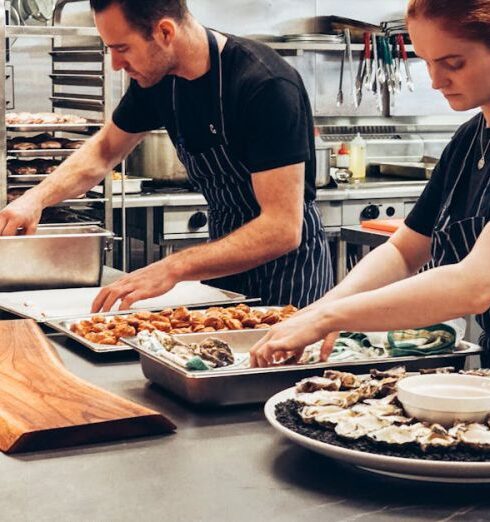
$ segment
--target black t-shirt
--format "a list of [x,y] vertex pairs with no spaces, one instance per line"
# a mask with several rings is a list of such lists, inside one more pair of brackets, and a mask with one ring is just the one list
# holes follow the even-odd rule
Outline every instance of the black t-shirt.
[[[477,164],[481,156],[480,133],[481,115],[479,114],[458,129],[455,135],[444,151],[431,177],[417,203],[405,220],[406,225],[413,230],[429,237],[431,236],[441,210],[456,182],[466,154],[469,153],[465,168],[456,187],[451,205],[451,220],[459,220],[473,216],[478,208],[483,191],[489,182],[490,172],[490,151],[487,151],[484,169],[478,170]],[[486,128],[483,135],[483,150],[490,139],[490,129]],[[470,147],[476,132],[478,137]],[[483,212],[490,210],[483,208]]]
[[[312,112],[307,93],[300,74],[273,50],[264,44],[227,34],[228,39],[221,54],[223,82],[223,107],[225,131],[233,154],[253,173],[298,163],[305,162],[305,199],[309,201],[315,199],[315,155]],[[125,132],[141,132],[165,127],[174,142],[176,138],[176,126],[172,100],[173,76],[167,76],[154,86],[143,90],[134,80],[113,114],[113,122]],[[179,91],[179,119],[187,149],[191,152],[201,152],[211,147],[215,137],[210,131],[217,93],[212,92],[211,74],[209,72],[192,82],[177,77],[177,87]]]

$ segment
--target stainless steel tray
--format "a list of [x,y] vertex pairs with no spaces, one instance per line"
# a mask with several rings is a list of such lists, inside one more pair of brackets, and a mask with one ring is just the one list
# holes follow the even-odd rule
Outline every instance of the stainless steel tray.
[[[90,314],[91,304],[100,290],[99,286],[89,288],[73,288],[19,292],[6,292],[0,293],[0,309],[14,314],[20,317],[33,319],[41,323],[55,322],[70,319],[74,322],[83,320],[99,314]],[[103,315],[107,316],[133,313],[140,310],[155,311],[170,307],[185,306],[196,309],[204,307],[237,304],[241,302],[256,303],[260,300],[253,298],[248,298],[241,294],[214,288],[192,281],[178,283],[172,290],[161,296],[137,302],[132,310],[120,312],[111,312]]]
[[417,179],[428,179],[430,178],[435,167],[436,163],[422,162],[414,162],[410,163],[402,162],[392,162],[388,163],[380,163],[380,173],[384,175],[394,176]]
[[105,251],[112,240],[113,234],[103,228],[92,226],[60,226],[47,229],[38,229],[35,235],[11,236],[0,237],[0,253],[2,260],[0,267],[0,290],[5,291],[37,290],[52,288],[67,288],[96,286],[100,284]]
[[19,132],[62,131],[75,131],[73,132],[87,131],[91,128],[99,128],[103,126],[104,122],[93,120],[87,120],[87,123],[45,124],[10,124],[6,126],[8,132]]
[[[392,357],[351,362],[323,363],[304,365],[293,365],[259,369],[251,368],[222,369],[206,371],[189,371],[175,363],[158,357],[137,346],[133,339],[124,339],[127,343],[139,352],[143,372],[146,378],[191,403],[213,406],[221,406],[263,402],[276,393],[293,385],[299,380],[314,375],[320,375],[325,368],[331,368],[358,373],[365,373],[370,368],[374,366],[380,369],[402,364],[411,370],[452,365],[461,368],[466,357],[479,354],[483,350],[479,346],[463,341],[458,351],[448,354],[420,357]],[[198,341],[208,337],[217,337],[229,343],[236,352],[248,351],[267,331],[256,330],[176,335],[175,337],[184,341]]]
[[7,156],[24,157],[39,157],[68,156],[74,153],[77,149],[42,149],[38,148],[40,149],[22,150],[9,149],[7,152]]
[[[104,353],[113,352],[130,351],[134,349],[135,340],[130,339],[124,339],[125,344],[118,346],[94,343],[71,331],[71,326],[84,320],[88,320],[95,315],[102,315],[107,319],[111,319],[115,316],[125,316],[136,313],[140,311],[159,311],[164,307],[154,308],[140,308],[129,311],[103,313],[101,314],[92,314],[82,317],[73,317],[54,320],[47,320],[45,324],[69,338],[76,341],[96,353]],[[259,299],[247,299],[239,294],[234,294],[241,297],[240,299],[234,298],[228,301],[220,303],[215,302],[190,305],[181,305],[197,311],[203,311],[207,307],[221,305],[231,305],[241,303],[250,303],[257,302]],[[262,329],[260,330],[248,330],[224,332],[215,332],[218,333],[249,332],[264,332],[268,329]],[[194,334],[182,334],[178,336],[192,343]],[[207,338],[214,334],[208,332]],[[254,307],[254,308],[263,309],[268,307]],[[248,351],[247,348],[242,351]]]

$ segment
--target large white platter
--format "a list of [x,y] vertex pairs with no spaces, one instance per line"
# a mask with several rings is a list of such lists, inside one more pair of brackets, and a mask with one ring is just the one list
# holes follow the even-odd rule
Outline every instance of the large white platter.
[[[92,302],[100,291],[100,286],[90,288],[79,288],[17,292],[0,292],[0,309],[6,310],[22,317],[34,319],[39,322],[45,322],[57,319],[86,316],[90,314]],[[215,288],[196,281],[186,281],[177,284],[173,289],[161,296],[136,302],[131,308],[135,310],[150,309],[162,309],[167,307],[184,306],[211,306],[218,303],[227,303],[242,302],[247,298],[243,295]]]
[[490,462],[452,462],[395,457],[349,449],[316,440],[297,433],[284,426],[276,419],[275,406],[280,403],[295,397],[295,388],[293,387],[282,391],[270,398],[265,405],[264,409],[266,418],[275,429],[292,441],[306,448],[318,453],[356,466],[369,471],[399,478],[436,482],[461,483],[490,483]]

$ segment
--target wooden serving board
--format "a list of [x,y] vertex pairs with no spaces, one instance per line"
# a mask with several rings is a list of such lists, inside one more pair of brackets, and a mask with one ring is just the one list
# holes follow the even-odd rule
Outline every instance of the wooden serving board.
[[167,433],[175,430],[176,425],[156,411],[146,408],[101,389],[76,377],[65,368],[55,350],[33,320],[17,320],[13,321],[0,321],[0,451],[10,453],[48,449],[147,435]]

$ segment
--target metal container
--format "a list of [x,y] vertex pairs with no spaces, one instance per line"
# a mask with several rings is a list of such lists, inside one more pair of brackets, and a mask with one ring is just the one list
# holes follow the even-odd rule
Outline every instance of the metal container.
[[436,161],[423,161],[421,162],[392,162],[380,163],[380,174],[389,176],[393,176],[405,178],[426,180],[430,178],[436,165]]
[[330,169],[331,165],[332,149],[327,146],[321,146],[316,148],[316,175],[315,184],[317,188],[324,187],[328,185],[330,181]]
[[0,268],[0,291],[38,290],[45,289],[99,286],[101,279],[105,251],[111,248],[113,233],[96,226],[54,226],[47,228],[39,228],[35,235],[17,236],[6,236],[0,237],[0,254],[2,261]]
[[185,168],[178,158],[175,148],[166,130],[157,130],[149,133],[128,158],[128,168],[131,175],[138,177],[147,177],[153,179],[170,181],[174,183],[184,183],[188,182],[187,172]]
[[[207,371],[190,371],[169,360],[164,359],[144,350],[136,344],[134,339],[122,339],[140,353],[142,371],[146,378],[191,403],[212,406],[220,406],[263,402],[276,393],[293,385],[300,380],[315,375],[321,375],[324,369],[328,368],[360,374],[369,372],[370,368],[386,369],[403,363],[409,371],[414,371],[423,368],[432,368],[444,366],[454,366],[457,370],[464,367],[466,357],[479,354],[482,350],[479,346],[465,342],[461,342],[462,350],[448,354],[420,357],[411,356],[370,359],[359,361],[326,362],[306,365],[293,365],[264,368],[224,368]],[[227,342],[235,353],[247,352],[268,331],[243,330],[202,334],[190,334],[174,335],[173,337],[184,342],[199,342],[211,336]]]

